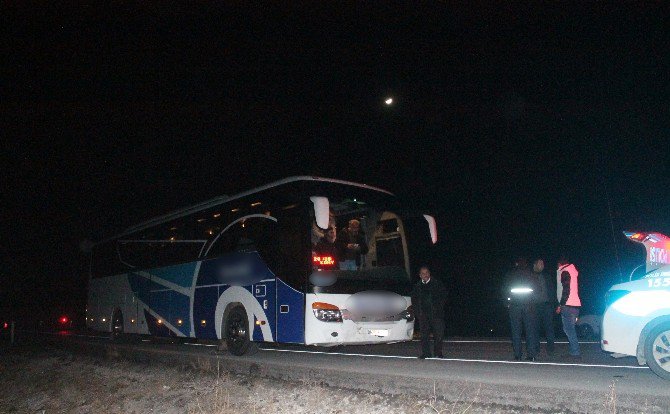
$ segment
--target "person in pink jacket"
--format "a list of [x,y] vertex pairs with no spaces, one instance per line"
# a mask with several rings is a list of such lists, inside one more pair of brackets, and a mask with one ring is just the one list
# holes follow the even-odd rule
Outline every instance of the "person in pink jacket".
[[562,258],[558,261],[557,272],[557,297],[559,304],[555,312],[561,315],[562,325],[569,342],[569,355],[577,358],[581,356],[580,349],[575,327],[576,322],[579,315],[581,304],[578,289],[578,271],[574,264],[570,263],[566,258]]

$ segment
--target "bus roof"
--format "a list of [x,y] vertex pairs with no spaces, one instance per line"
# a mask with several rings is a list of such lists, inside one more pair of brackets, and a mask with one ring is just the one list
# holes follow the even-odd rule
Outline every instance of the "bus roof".
[[391,195],[394,194],[383,189],[365,184],[358,183],[342,180],[311,176],[294,176],[280,180],[231,196],[221,196],[184,208],[153,218],[139,224],[130,227],[121,233],[113,237],[98,242],[97,244],[145,229],[155,225],[163,223],[173,219],[183,217],[190,214],[249,195],[263,191],[271,188],[298,181],[316,181],[336,183],[358,187],[381,192]]

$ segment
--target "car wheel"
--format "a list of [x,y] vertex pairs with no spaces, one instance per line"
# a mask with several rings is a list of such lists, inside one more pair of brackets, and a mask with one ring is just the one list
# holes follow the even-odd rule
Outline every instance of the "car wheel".
[[225,322],[224,330],[226,346],[229,352],[234,355],[239,356],[252,352],[258,349],[257,344],[251,342],[251,332],[249,332],[249,327],[247,314],[244,308],[239,305],[231,310]]
[[647,363],[651,370],[663,379],[670,380],[670,322],[665,322],[653,329],[647,337],[645,343],[645,355]]

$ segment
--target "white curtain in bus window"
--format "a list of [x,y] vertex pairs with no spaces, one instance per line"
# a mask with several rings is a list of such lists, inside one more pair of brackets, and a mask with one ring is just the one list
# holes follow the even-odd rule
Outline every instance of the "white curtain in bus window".
[[381,214],[374,234],[372,242],[375,258],[373,266],[382,267],[390,266],[406,268],[408,261],[406,243],[403,226],[399,217],[393,213],[386,211]]

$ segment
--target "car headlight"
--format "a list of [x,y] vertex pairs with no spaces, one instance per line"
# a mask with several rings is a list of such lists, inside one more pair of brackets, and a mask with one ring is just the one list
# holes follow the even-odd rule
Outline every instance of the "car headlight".
[[607,309],[614,303],[631,292],[626,290],[611,290],[606,293],[605,298],[605,309]]

